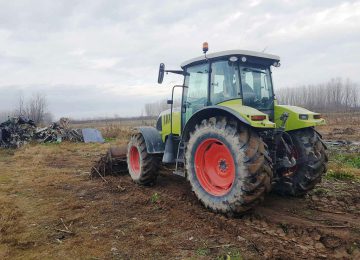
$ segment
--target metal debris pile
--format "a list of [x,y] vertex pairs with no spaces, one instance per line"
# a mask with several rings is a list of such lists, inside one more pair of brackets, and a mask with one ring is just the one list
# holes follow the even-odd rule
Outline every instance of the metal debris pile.
[[4,122],[0,124],[0,147],[9,148],[18,148],[32,140],[34,136],[36,130],[36,126],[34,121],[27,119],[21,116],[19,117],[11,118]]
[[59,142],[65,141],[76,142],[84,142],[83,137],[80,129],[76,129],[64,128],[60,126],[61,125],[57,123],[53,123],[48,127],[42,128],[37,130],[35,134],[37,140],[44,143]]
[[59,123],[52,123],[49,127],[41,128],[37,128],[36,124],[33,121],[21,116],[18,117],[10,118],[6,121],[0,124],[0,147],[9,148],[18,148],[27,143],[31,141],[36,141],[40,143],[46,143],[66,141],[77,142],[83,142],[84,140],[83,136],[80,129],[72,129],[68,128],[68,120],[61,119]]

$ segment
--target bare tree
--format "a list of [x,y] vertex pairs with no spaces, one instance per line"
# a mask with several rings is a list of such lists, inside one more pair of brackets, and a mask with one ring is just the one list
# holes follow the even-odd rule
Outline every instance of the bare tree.
[[37,123],[39,123],[43,122],[45,111],[46,113],[47,103],[45,95],[37,93],[38,94],[35,94],[28,104],[28,117]]
[[21,96],[20,95],[18,103],[18,107],[15,111],[15,114],[19,116],[24,116],[32,120],[37,124],[42,123],[43,123],[45,120],[47,124],[49,120],[52,120],[52,116],[47,110],[47,100],[45,95],[41,93],[36,93],[28,100],[27,101]]
[[24,115],[25,111],[23,110],[25,110],[24,103],[24,98],[22,95],[19,97],[18,112],[16,112],[20,115]]

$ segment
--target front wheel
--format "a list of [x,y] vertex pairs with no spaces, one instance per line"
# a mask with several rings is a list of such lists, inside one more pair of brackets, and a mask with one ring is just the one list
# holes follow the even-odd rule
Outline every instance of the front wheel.
[[196,196],[207,207],[216,212],[227,213],[242,213],[252,208],[263,199],[265,193],[270,191],[272,174],[271,163],[264,144],[256,132],[245,126],[238,126],[236,121],[227,121],[226,118],[212,118],[201,123],[191,135],[187,145],[186,154],[186,166],[188,179]]
[[294,156],[297,162],[297,163],[294,167],[278,169],[277,173],[278,179],[274,185],[274,190],[278,193],[282,195],[300,196],[304,195],[315,187],[315,185],[321,181],[322,176],[326,171],[328,158],[325,151],[325,147],[322,142],[321,138],[313,128],[307,128],[288,132],[293,143]]

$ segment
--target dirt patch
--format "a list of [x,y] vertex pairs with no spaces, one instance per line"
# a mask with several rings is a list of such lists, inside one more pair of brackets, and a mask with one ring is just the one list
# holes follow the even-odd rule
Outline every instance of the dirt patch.
[[323,114],[327,124],[328,125],[316,127],[321,133],[325,139],[339,140],[360,141],[360,132],[357,130],[360,123],[360,116],[359,112],[350,112],[346,113],[335,113]]
[[151,187],[140,187],[134,184],[128,175],[106,176],[106,182],[99,178],[90,180],[89,176],[91,164],[109,147],[107,145],[61,144],[59,145],[26,147],[0,161],[1,172],[0,177],[0,255],[1,259],[48,258],[63,259],[70,258],[109,259],[167,259],[171,258],[186,259],[192,258],[215,259],[230,256],[235,259],[257,259],[276,258],[280,259],[319,258],[359,258],[360,234],[359,182],[354,180],[326,180],[305,198],[288,198],[270,194],[262,204],[246,215],[235,218],[229,218],[209,211],[201,205],[191,191],[186,180],[162,170],[156,185]]

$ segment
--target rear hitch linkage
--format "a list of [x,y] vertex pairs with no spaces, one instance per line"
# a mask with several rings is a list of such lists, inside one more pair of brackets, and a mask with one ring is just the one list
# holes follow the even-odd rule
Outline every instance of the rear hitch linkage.
[[[293,143],[291,137],[285,130],[286,123],[289,117],[289,113],[285,112],[279,117],[282,122],[281,126],[274,131],[274,148],[275,148],[272,155],[273,155],[273,161],[276,162],[276,167],[277,169],[282,168],[288,168],[292,167],[296,165],[296,161],[294,157],[293,158],[292,150],[289,145],[289,142],[293,146]],[[285,155],[281,157],[278,157],[276,151],[277,151],[279,147],[284,147],[285,151]],[[286,139],[290,140],[288,142],[284,140],[284,135],[286,135]]]

